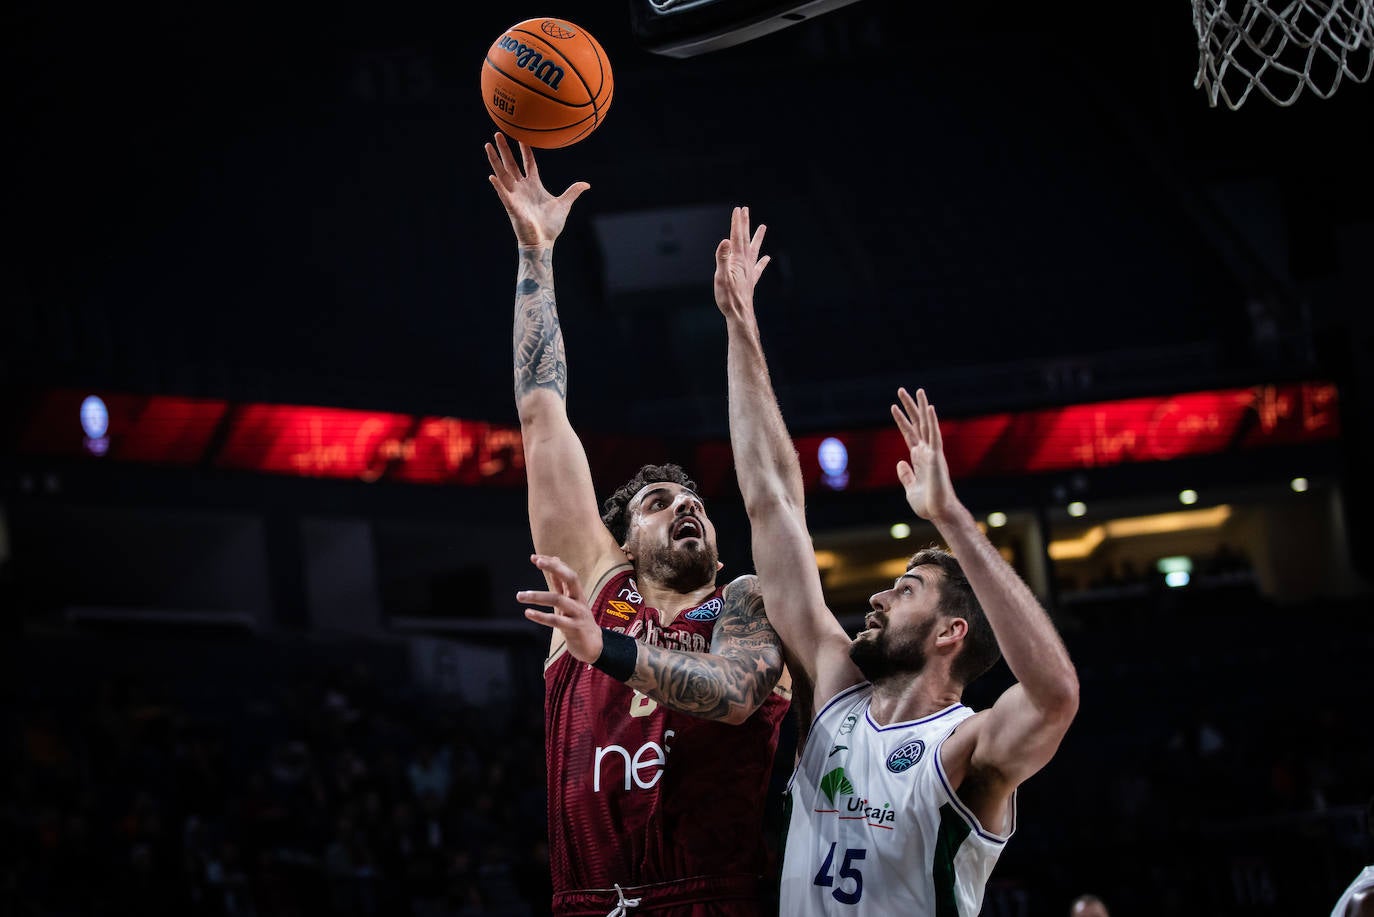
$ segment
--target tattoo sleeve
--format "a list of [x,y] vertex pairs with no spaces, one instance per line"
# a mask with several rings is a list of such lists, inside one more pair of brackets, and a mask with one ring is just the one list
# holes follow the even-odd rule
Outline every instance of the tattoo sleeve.
[[567,367],[563,340],[554,297],[551,249],[546,248],[539,250],[521,250],[518,269],[513,340],[514,372],[514,392],[517,400],[538,388],[551,388],[561,399],[566,399],[567,381]]
[[640,644],[635,674],[626,684],[669,708],[709,719],[740,723],[749,717],[767,698],[781,675],[783,662],[780,641],[765,615],[761,591],[754,576],[735,579],[722,593],[723,607],[715,628],[710,653],[696,653]]

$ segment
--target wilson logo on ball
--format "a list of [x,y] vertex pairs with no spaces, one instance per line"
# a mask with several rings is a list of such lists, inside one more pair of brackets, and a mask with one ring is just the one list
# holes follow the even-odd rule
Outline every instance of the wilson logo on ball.
[[536,50],[507,35],[498,41],[497,46],[513,54],[517,68],[531,71],[539,79],[551,88],[557,90],[565,74],[564,70],[552,61],[547,60]]

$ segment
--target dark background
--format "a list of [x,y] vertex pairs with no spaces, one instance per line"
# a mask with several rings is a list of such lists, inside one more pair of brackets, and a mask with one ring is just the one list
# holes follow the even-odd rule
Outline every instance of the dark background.
[[[606,123],[579,145],[539,154],[549,187],[589,180],[555,256],[574,424],[587,433],[661,434],[678,443],[725,435],[724,332],[710,295],[711,253],[739,202],[770,227],[758,312],[778,394],[794,433],[883,424],[896,385],[925,385],[945,417],[1302,378],[1334,380],[1342,390],[1342,444],[1300,459],[1323,473],[1361,589],[1275,600],[1250,588],[1171,597],[1149,592],[1056,612],[1084,678],[1084,709],[1060,757],[1022,793],[1022,826],[998,869],[985,914],[1061,914],[1078,891],[1099,891],[1117,913],[1322,914],[1371,854],[1362,810],[1374,791],[1368,722],[1371,410],[1374,87],[1353,83],[1285,109],[1254,96],[1238,111],[1212,107],[1196,87],[1197,42],[1187,5],[918,4],[863,0],[770,36],[686,60],[641,48],[624,3],[565,2],[557,8],[444,4],[10,4],[3,13],[7,243],[0,252],[0,409],[9,420],[30,390],[75,387],[447,415],[511,424],[510,330],[515,254],[481,147],[494,131],[477,88],[482,54],[506,26],[530,16],[557,14],[592,31],[609,53],[617,85]],[[541,641],[504,597],[527,581],[523,494],[99,466],[19,454],[11,438],[0,455],[7,705],[4,908],[15,913],[538,913],[543,770],[537,679]],[[1070,493],[1165,506],[1182,476],[1203,491],[1283,473],[1261,457],[960,486],[971,506],[1018,505],[1043,515]],[[818,496],[810,515],[816,533],[903,515],[898,493]],[[714,506],[729,570],[749,569],[743,514],[727,494]],[[441,747],[453,785],[432,811],[404,770]],[[630,263],[622,255],[629,231],[652,234],[654,257]],[[970,699],[981,706],[1006,682],[1000,671]],[[428,817],[444,840],[406,840]]]
[[[559,251],[561,304],[573,355],[600,346],[618,355],[617,372],[573,366],[576,417],[585,423],[679,430],[723,429],[722,333],[709,297],[711,250],[723,228],[694,229],[675,212],[745,203],[768,225],[775,262],[759,298],[781,396],[808,425],[837,413],[880,422],[894,382],[920,381],[950,404],[1091,398],[1109,388],[1146,389],[1309,369],[1348,373],[1368,353],[1359,270],[1370,243],[1370,91],[1360,85],[1283,110],[1256,96],[1240,110],[1212,109],[1194,82],[1197,49],[1189,12],[1143,7],[1105,19],[1073,4],[1057,10],[998,3],[948,9],[867,0],[756,41],[686,60],[653,55],[636,44],[625,4],[571,4],[558,12],[597,34],[614,62],[615,102],[594,139],[541,157],[549,185],[590,181]],[[417,4],[221,8],[24,4],[6,14],[11,169],[7,361],[13,379],[75,380],[124,387],[511,419],[504,387],[514,253],[480,145],[493,133],[476,85],[484,50],[518,10]],[[608,216],[661,211],[660,252],[700,264],[692,285],[620,294],[596,226]],[[1256,346],[1252,301],[1278,328],[1277,353]],[[642,378],[648,350],[681,370]],[[1049,383],[1032,370],[1054,360],[1070,367]]]

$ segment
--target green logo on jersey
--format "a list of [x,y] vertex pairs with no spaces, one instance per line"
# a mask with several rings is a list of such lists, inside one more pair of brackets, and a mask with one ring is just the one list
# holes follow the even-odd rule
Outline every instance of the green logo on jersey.
[[843,767],[837,767],[824,775],[819,786],[831,804],[835,804],[837,795],[851,795],[855,794],[855,788],[845,774]]

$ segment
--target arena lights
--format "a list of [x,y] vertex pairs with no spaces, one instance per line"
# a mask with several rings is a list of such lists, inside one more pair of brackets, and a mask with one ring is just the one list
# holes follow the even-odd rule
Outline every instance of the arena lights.
[[1080,501],[1073,501],[1066,508],[1069,515],[1076,518],[1084,516],[1087,511],[1086,504]]
[[817,458],[825,485],[834,490],[843,490],[849,482],[848,467],[849,457],[847,448],[839,438],[827,437],[820,444],[817,450]]
[[1309,482],[1307,478],[1303,477],[1296,477],[1291,480],[1289,485],[1292,491],[1296,493],[1303,493],[1309,490]]
[[904,539],[909,537],[911,533],[911,526],[906,523],[897,523],[891,526],[890,531],[891,537],[898,540]]
[[992,512],[987,517],[987,523],[989,527],[998,528],[1005,526],[1008,522],[1008,518],[1006,514],[1002,512]]
[[1077,560],[1089,557],[1106,538],[1106,528],[1100,524],[1092,527],[1081,535],[1074,538],[1055,539],[1048,545],[1048,553],[1052,560]]
[[1213,507],[1196,510],[1184,510],[1147,516],[1116,519],[1106,523],[1107,535],[1116,538],[1170,533],[1219,527],[1231,518],[1232,508],[1228,503]]
[[109,424],[109,412],[106,404],[99,396],[89,395],[83,401],[80,408],[80,420],[82,428],[86,435],[91,438],[99,438],[104,436],[108,430]]
[[894,580],[907,572],[910,557],[905,556],[890,559],[881,563],[877,566],[877,572],[880,579]]
[[1178,572],[1190,573],[1194,567],[1190,557],[1180,555],[1159,558],[1156,562],[1156,570],[1163,574],[1168,574]]
[[1218,528],[1230,519],[1233,511],[1230,505],[1223,504],[1208,509],[1179,511],[1138,517],[1119,518],[1093,526],[1079,536],[1053,540],[1047,548],[1052,560],[1076,560],[1088,557],[1106,540]]
[[1169,556],[1161,558],[1156,561],[1156,570],[1164,575],[1164,583],[1171,588],[1179,588],[1189,584],[1193,567],[1192,559],[1187,556]]
[[79,414],[81,427],[85,435],[83,442],[84,446],[92,455],[99,456],[105,455],[109,448],[109,440],[107,434],[109,427],[109,410],[104,400],[96,395],[89,395],[82,401]]
[[1190,489],[1185,489],[1179,493],[1178,498],[1180,502],[1185,505],[1193,505],[1198,501],[1199,497],[1197,491]]

